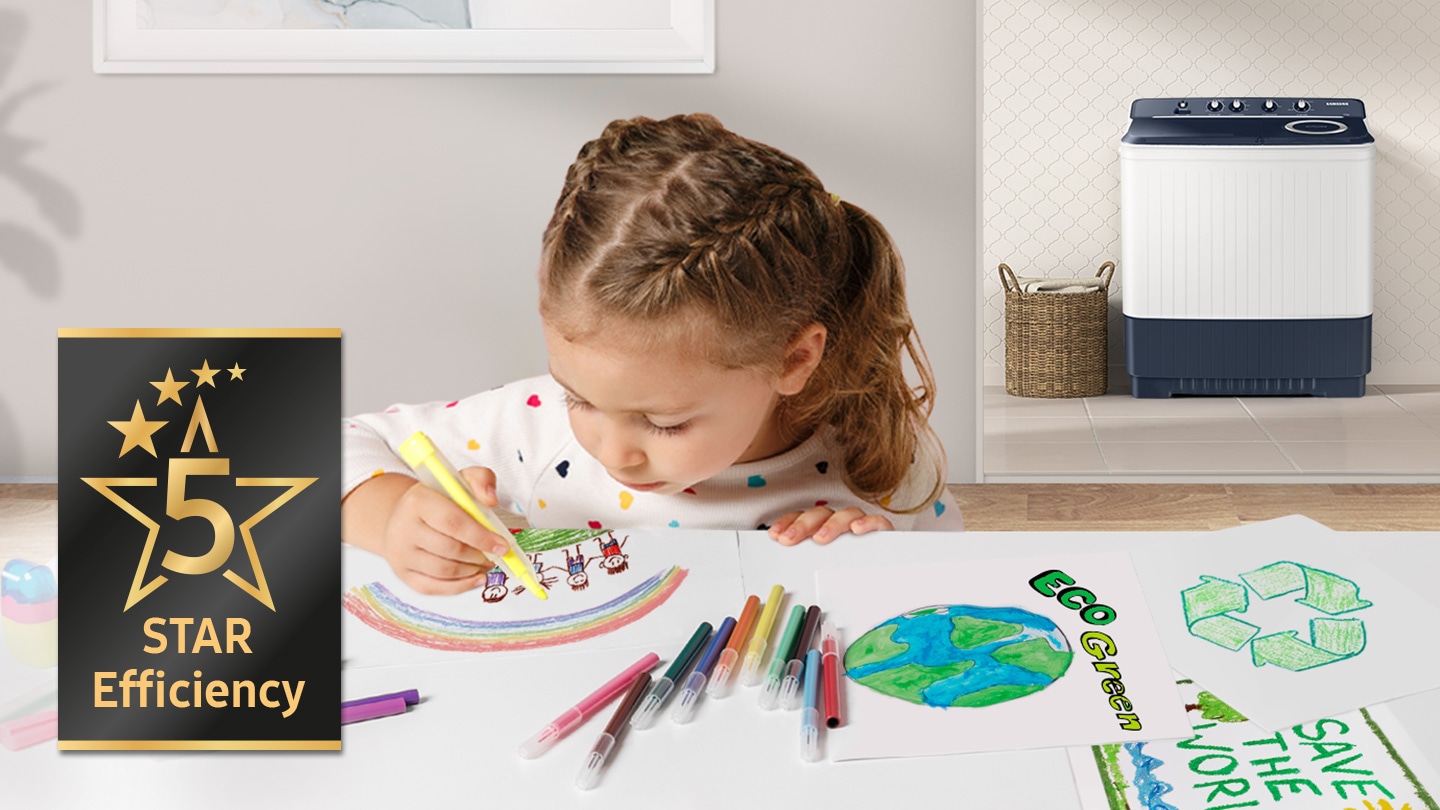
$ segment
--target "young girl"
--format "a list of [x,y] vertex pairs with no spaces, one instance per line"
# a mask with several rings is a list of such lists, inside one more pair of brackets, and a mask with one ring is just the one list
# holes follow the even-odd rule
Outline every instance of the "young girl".
[[[384,555],[401,579],[423,593],[454,593],[480,585],[505,541],[485,531],[443,496],[417,484],[394,449],[417,430],[426,431],[486,503],[518,510],[537,528],[762,529],[785,545],[886,529],[963,529],[960,512],[946,491],[944,454],[927,419],[933,404],[933,378],[906,306],[901,261],[884,228],[863,210],[828,192],[803,163],[771,147],[733,134],[708,114],[616,121],[578,152],[543,237],[539,275],[540,308],[551,373],[451,402],[398,406],[344,422],[343,540]],[[908,356],[922,384],[912,389],[901,366]]]

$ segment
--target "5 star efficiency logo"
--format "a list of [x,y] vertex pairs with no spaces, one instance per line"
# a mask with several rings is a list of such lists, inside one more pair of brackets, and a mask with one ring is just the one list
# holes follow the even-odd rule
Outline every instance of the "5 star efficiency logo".
[[[209,522],[214,537],[203,554],[189,555],[172,548],[165,549],[159,567],[176,575],[202,577],[223,569],[222,577],[272,611],[276,609],[252,535],[255,527],[316,481],[315,477],[234,477],[234,487],[286,487],[284,491],[237,526],[254,580],[249,582],[230,565],[235,552],[236,524],[224,505],[214,500],[186,496],[187,481],[198,476],[230,477],[231,457],[214,455],[221,452],[216,429],[206,412],[205,397],[224,397],[224,387],[245,385],[247,371],[237,359],[229,369],[210,367],[210,358],[202,357],[198,368],[187,369],[195,379],[176,379],[174,368],[165,368],[162,380],[143,380],[160,393],[152,405],[153,392],[136,398],[128,418],[106,421],[117,431],[118,459],[133,453],[146,453],[164,466],[165,515],[174,519],[199,518]],[[129,610],[170,580],[160,573],[145,581],[156,548],[165,546],[160,523],[117,492],[116,488],[161,486],[159,477],[81,477],[83,481],[148,530],[123,610]],[[197,438],[209,456],[198,457]],[[188,424],[177,445],[179,423]],[[230,375],[217,383],[216,376],[226,372]]]

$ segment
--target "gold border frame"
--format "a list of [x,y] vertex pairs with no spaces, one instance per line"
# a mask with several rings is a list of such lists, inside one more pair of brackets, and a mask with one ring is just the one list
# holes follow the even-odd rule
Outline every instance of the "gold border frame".
[[58,750],[98,750],[105,751],[130,750],[342,750],[341,740],[331,740],[152,740],[58,740],[57,745]]
[[340,328],[59,328],[58,333],[60,338],[75,337],[108,337],[131,338],[175,337],[242,338],[289,337],[302,337],[337,338],[341,336]]

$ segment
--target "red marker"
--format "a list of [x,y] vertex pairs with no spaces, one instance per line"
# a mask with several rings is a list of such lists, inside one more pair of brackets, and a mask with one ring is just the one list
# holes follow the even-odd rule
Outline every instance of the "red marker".
[[842,723],[842,717],[839,692],[840,668],[838,635],[832,621],[827,621],[823,624],[821,645],[823,689],[823,705],[826,727],[832,729],[839,727]]

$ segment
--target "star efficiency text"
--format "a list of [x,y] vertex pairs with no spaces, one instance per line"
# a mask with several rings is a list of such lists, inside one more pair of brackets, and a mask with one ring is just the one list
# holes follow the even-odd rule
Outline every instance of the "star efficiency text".
[[[281,716],[287,718],[297,710],[306,681],[265,680],[258,684],[251,680],[205,680],[202,670],[195,669],[189,678],[167,680],[165,670],[132,668],[124,671],[95,671],[94,676],[94,707],[99,708],[164,707],[187,708],[254,708],[258,706],[274,709],[284,707]],[[171,640],[164,631],[167,626],[174,629],[175,650],[180,653],[252,654],[247,641],[252,628],[245,618],[228,618],[224,620],[225,633],[223,647],[213,619],[151,617],[144,622],[144,634],[153,641],[142,648],[145,653],[158,654],[167,650]],[[192,626],[197,629],[187,650],[187,632]]]

